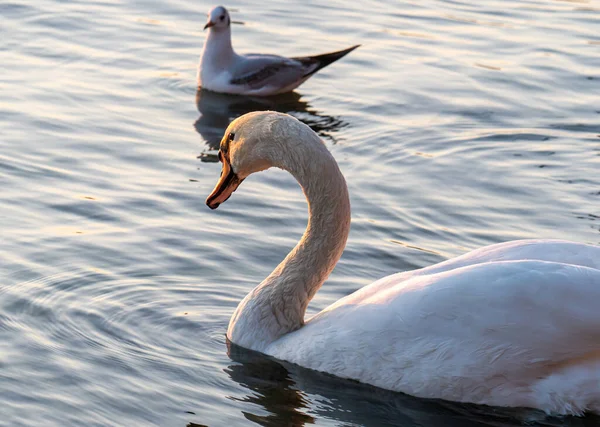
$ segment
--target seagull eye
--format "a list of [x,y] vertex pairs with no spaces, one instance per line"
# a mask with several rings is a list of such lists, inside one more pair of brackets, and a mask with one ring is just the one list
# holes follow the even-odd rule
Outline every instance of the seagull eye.
[[222,21],[224,20],[225,16],[223,15],[221,15],[219,19]]

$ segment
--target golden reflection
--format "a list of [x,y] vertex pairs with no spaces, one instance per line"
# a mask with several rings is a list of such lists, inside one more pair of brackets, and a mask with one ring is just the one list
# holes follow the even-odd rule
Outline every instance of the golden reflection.
[[432,35],[414,32],[389,29],[386,28],[381,31],[387,34],[397,35],[397,36],[413,38],[426,39],[433,39],[437,38]]
[[480,63],[474,63],[474,65],[485,69],[496,71],[501,71],[502,69],[502,68],[490,65],[488,65]]
[[137,22],[153,25],[161,25],[161,21],[154,19],[141,17],[136,19]]

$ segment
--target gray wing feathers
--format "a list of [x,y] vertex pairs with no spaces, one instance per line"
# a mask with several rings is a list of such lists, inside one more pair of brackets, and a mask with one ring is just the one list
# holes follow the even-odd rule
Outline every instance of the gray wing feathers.
[[254,89],[266,86],[284,88],[304,80],[321,69],[343,57],[360,46],[356,45],[344,50],[313,56],[288,58],[272,55],[249,54],[244,56],[239,57],[238,66],[233,70],[232,77],[230,81],[231,85],[242,85]]
[[303,62],[292,59],[274,56],[261,56],[247,55],[244,65],[235,71],[230,83],[234,85],[242,85],[254,88],[258,87],[267,86],[285,87],[302,78],[307,71],[307,67]]

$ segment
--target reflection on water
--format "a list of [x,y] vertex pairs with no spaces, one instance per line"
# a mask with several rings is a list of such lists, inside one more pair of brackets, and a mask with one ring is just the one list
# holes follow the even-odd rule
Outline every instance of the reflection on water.
[[230,356],[242,364],[234,364],[225,369],[230,378],[253,392],[241,398],[231,396],[230,399],[255,404],[269,412],[266,416],[243,411],[244,416],[249,420],[261,425],[286,425],[301,426],[314,423],[315,419],[311,416],[305,413],[309,407],[309,400],[303,392],[295,387],[295,383],[286,368],[277,362],[258,353],[249,351],[230,345]]
[[[221,94],[204,90],[198,90],[196,94],[196,103],[200,116],[193,125],[211,150],[217,149],[224,132],[231,121],[240,116],[249,112],[256,111],[272,110],[290,114],[302,121],[309,126],[322,137],[335,142],[334,133],[348,124],[340,118],[323,114],[312,108],[308,102],[303,100],[301,95],[295,92],[273,96],[269,98]],[[204,161],[211,159],[211,157],[201,156]]]
[[[245,349],[228,342],[228,354],[235,363],[224,369],[230,378],[250,391],[242,398],[230,396],[230,399],[258,405],[260,414],[243,411],[243,415],[249,420],[264,426],[301,426],[313,424],[316,419],[329,419],[348,425],[374,426],[391,425],[407,427],[427,426],[434,427],[471,427],[482,426],[515,427],[534,422],[540,426],[597,426],[600,418],[591,416],[584,419],[575,417],[559,418],[546,417],[543,412],[526,409],[507,409],[416,398],[411,396],[380,389],[356,382],[339,378],[274,359],[256,352]],[[268,415],[262,414],[266,410]]]

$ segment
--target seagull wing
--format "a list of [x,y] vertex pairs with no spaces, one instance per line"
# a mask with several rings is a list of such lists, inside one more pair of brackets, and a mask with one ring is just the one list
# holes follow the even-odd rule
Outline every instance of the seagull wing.
[[294,59],[271,55],[265,55],[252,54],[243,56],[237,67],[233,70],[232,77],[230,81],[232,85],[244,86],[251,90],[255,90],[267,86],[277,88],[283,88],[292,84],[301,79],[308,70],[306,65],[302,62]]
[[238,62],[232,71],[230,84],[241,88],[243,92],[257,91],[267,87],[272,94],[284,89],[291,90],[321,69],[346,55],[359,46],[357,45],[344,50],[313,56],[287,58],[274,55],[251,54],[240,56]]

